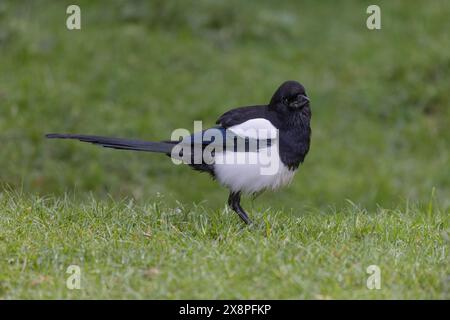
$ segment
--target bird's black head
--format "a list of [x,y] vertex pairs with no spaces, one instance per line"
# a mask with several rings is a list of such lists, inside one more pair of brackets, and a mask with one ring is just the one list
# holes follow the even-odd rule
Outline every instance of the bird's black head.
[[291,112],[301,111],[304,107],[309,107],[309,99],[305,91],[305,87],[296,81],[286,81],[278,88],[272,97],[269,105],[271,109],[285,113],[286,111]]

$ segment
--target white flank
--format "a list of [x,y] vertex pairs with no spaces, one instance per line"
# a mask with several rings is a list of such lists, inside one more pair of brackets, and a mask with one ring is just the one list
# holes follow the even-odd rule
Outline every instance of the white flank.
[[[291,170],[282,163],[278,151],[278,141],[275,139],[269,148],[260,149],[258,152],[239,152],[227,151],[215,154],[215,160],[214,169],[216,177],[219,182],[235,192],[240,191],[251,194],[267,189],[275,190],[290,183],[295,174],[295,170]],[[269,137],[273,140],[277,135],[277,130],[267,119],[253,119],[239,125],[231,127],[228,129],[242,137],[261,138],[265,138]],[[257,133],[263,131],[263,133],[255,136],[255,132]]]

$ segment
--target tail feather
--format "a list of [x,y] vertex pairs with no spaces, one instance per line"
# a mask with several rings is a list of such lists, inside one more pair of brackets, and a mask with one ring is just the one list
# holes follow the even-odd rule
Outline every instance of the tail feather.
[[45,138],[54,139],[73,139],[78,140],[83,142],[87,142],[104,147],[125,150],[130,150],[152,152],[156,152],[161,153],[170,154],[175,143],[169,142],[154,142],[128,139],[108,137],[87,135],[71,134],[54,134],[47,134]]

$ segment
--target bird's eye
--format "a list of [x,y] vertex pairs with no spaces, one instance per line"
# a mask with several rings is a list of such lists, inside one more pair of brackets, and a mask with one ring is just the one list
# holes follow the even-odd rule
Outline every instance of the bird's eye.
[[284,97],[283,99],[283,103],[286,104],[288,104],[289,100],[287,97]]

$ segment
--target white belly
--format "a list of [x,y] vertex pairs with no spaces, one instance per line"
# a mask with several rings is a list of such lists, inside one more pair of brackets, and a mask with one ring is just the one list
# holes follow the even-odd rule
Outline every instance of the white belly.
[[253,152],[248,153],[227,151],[220,153],[216,153],[214,168],[216,179],[231,190],[235,192],[239,191],[249,194],[254,193],[268,189],[274,190],[290,183],[297,170],[291,170],[282,163],[278,154],[278,147],[274,145],[269,148],[270,152],[264,151],[263,153]]

